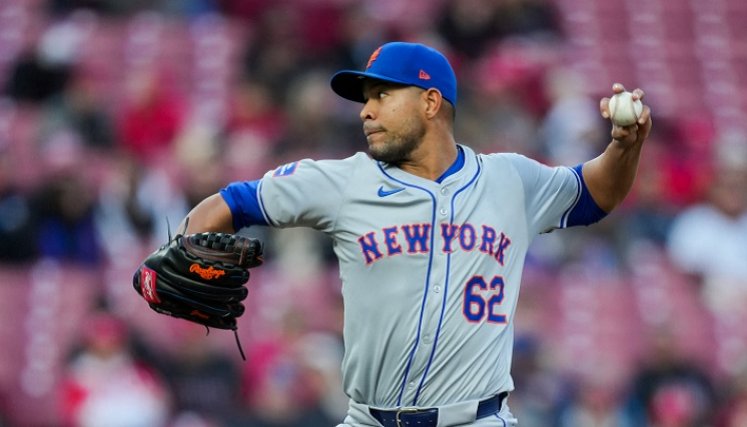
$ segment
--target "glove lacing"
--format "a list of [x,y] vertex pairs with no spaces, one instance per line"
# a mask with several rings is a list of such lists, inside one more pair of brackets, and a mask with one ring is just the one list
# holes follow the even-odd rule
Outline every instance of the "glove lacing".
[[[235,341],[237,345],[240,354],[243,361],[246,361],[245,353],[244,353],[237,330],[239,329],[234,327],[233,332],[235,337]],[[210,334],[210,329],[208,326],[204,326],[206,327],[206,336]]]
[[244,361],[246,361],[246,359],[242,346],[240,342],[239,336],[236,329],[233,330],[234,334],[236,343],[242,359]]

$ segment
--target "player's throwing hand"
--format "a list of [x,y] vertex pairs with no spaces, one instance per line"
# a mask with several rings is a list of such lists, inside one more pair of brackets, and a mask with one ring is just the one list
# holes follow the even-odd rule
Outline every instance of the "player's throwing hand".
[[[603,117],[608,119],[612,122],[611,136],[614,140],[626,144],[640,144],[647,138],[652,126],[651,111],[649,106],[644,104],[634,123],[626,126],[617,124],[610,108],[611,97],[603,97],[600,102],[600,111]],[[636,88],[631,92],[632,96],[631,102],[639,101],[643,101],[645,94],[642,89]],[[612,87],[614,97],[626,92],[625,87],[619,83],[614,83]]]

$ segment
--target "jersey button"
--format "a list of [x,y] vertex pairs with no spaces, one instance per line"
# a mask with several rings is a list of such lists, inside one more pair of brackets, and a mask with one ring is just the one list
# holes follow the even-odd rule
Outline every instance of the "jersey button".
[[433,289],[435,293],[439,293],[441,289],[442,288],[438,285],[435,285]]
[[439,212],[442,216],[446,216],[448,213],[447,209],[445,208],[441,208],[439,211]]
[[448,188],[444,188],[446,187],[442,188],[441,187],[440,193],[443,195],[447,195],[449,191]]

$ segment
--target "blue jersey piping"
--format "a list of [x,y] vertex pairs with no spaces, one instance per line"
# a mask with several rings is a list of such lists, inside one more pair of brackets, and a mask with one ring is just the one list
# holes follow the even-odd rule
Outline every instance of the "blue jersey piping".
[[[411,405],[415,406],[427,376],[436,352],[437,347],[445,311],[448,294],[450,275],[451,253],[447,253],[447,258],[446,273],[445,277],[441,311],[437,328],[435,333],[434,340],[430,356],[422,377],[417,391]],[[450,203],[451,212],[450,219],[450,224],[453,224],[455,215],[455,201],[457,196],[462,192],[475,183],[481,172],[481,166],[478,160],[476,174],[471,178],[469,182],[455,192],[452,197]],[[433,247],[430,249],[433,251]]]

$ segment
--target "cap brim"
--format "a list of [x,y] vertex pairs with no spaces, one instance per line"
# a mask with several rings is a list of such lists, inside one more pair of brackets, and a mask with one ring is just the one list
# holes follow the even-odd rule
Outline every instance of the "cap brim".
[[365,99],[363,93],[363,85],[366,79],[373,79],[381,81],[405,85],[412,85],[410,83],[390,78],[379,74],[348,70],[342,70],[333,75],[330,82],[331,87],[334,92],[343,98],[357,102],[364,103]]

